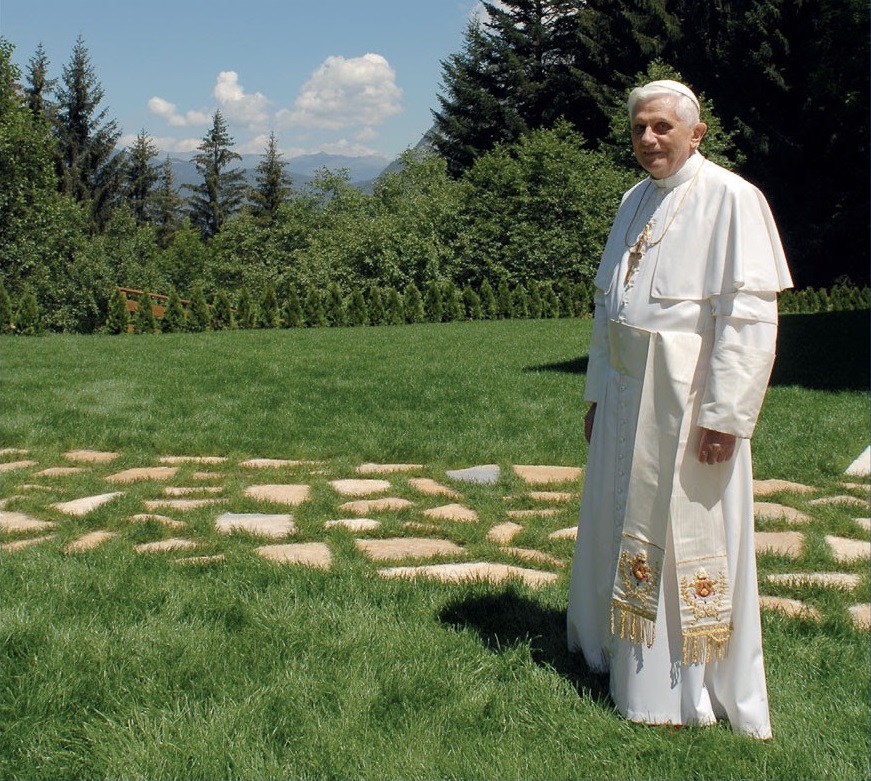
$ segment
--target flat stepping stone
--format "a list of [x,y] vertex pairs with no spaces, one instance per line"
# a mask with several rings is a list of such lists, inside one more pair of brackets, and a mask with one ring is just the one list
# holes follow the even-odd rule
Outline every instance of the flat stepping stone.
[[351,519],[338,519],[327,521],[324,525],[324,529],[340,528],[344,528],[350,531],[359,533],[362,532],[373,531],[381,527],[381,523],[377,520],[365,518],[353,518]]
[[817,609],[812,606],[807,605],[799,600],[782,597],[760,595],[759,600],[760,604],[760,608],[778,611],[790,617],[806,618],[816,620],[820,620],[820,615]]
[[170,497],[179,497],[206,494],[219,494],[223,492],[223,487],[215,486],[192,486],[188,487],[180,486],[166,486],[163,490],[163,494]]
[[379,561],[410,558],[428,558],[446,555],[456,555],[464,553],[464,549],[451,541],[443,539],[429,538],[387,538],[389,539],[373,540],[359,539],[355,540],[355,544],[359,550],[374,560]]
[[754,502],[754,518],[764,520],[783,520],[793,524],[804,524],[809,523],[813,520],[812,517],[794,508],[782,504],[767,502]]
[[69,451],[63,454],[64,458],[77,462],[90,463],[108,463],[119,458],[121,454],[116,452],[85,449],[78,449]]
[[374,512],[403,510],[413,506],[413,502],[402,498],[390,497],[367,500],[359,500],[345,503],[339,506],[340,510],[364,516]]
[[86,470],[81,467],[51,467],[38,472],[37,472],[35,476],[40,477],[64,477],[82,473]]
[[217,555],[186,557],[174,560],[174,563],[181,565],[206,565],[214,563],[220,563],[226,561],[225,555],[221,554],[215,554]]
[[134,551],[138,553],[152,553],[191,549],[199,547],[199,543],[188,539],[180,538],[170,538],[153,542],[139,544],[134,547]]
[[283,564],[298,564],[323,569],[329,569],[332,562],[332,555],[329,548],[325,543],[311,542],[305,543],[280,544],[261,546],[254,549],[257,554],[269,560]]
[[859,559],[867,559],[871,558],[871,542],[868,541],[846,538],[834,535],[826,535],[825,540],[831,549],[836,561],[843,563],[853,561]]
[[163,456],[159,458],[159,462],[165,464],[185,464],[189,463],[198,464],[221,464],[227,462],[227,458],[220,456]]
[[494,463],[489,465],[482,465],[456,470],[447,471],[446,473],[449,478],[463,482],[486,485],[498,483],[501,473],[500,467]]
[[503,522],[491,528],[487,534],[487,539],[498,544],[505,545],[509,543],[523,530],[523,526],[513,522]]
[[302,466],[312,466],[319,465],[323,462],[304,460],[294,460],[266,458],[254,458],[240,462],[241,466],[257,468],[294,468]]
[[836,572],[797,573],[769,574],[767,578],[768,582],[793,586],[814,585],[851,590],[857,587],[860,581],[860,576],[856,574]]
[[8,447],[0,449],[0,457],[4,457],[8,455],[26,455],[30,452],[26,449]]
[[867,518],[856,518],[855,521],[863,530],[867,532],[871,532],[871,519]]
[[577,525],[568,527],[554,531],[548,535],[548,539],[557,540],[562,540],[566,539],[573,540],[577,540]]
[[417,491],[425,495],[438,496],[445,496],[451,498],[461,498],[461,494],[449,487],[445,486],[430,478],[408,478],[408,484]]
[[297,506],[309,500],[311,493],[310,486],[303,484],[266,484],[248,486],[244,492],[245,496],[256,500],[291,506]]
[[104,530],[100,530],[87,533],[64,546],[63,552],[69,554],[69,553],[84,552],[95,548],[117,535],[115,532]]
[[558,578],[556,574],[509,565],[484,562],[470,562],[464,563],[397,567],[382,569],[377,573],[382,577],[414,579],[420,576],[448,583],[456,583],[474,581],[483,581],[495,585],[511,580],[520,580],[531,587],[535,587],[554,582]]
[[867,476],[871,475],[871,445],[863,451],[863,453],[855,459],[845,471],[845,474],[856,476]]
[[815,488],[803,484],[777,479],[769,479],[765,480],[753,480],[753,490],[754,496],[766,496],[783,491],[787,491],[797,493],[805,493],[814,492]]
[[576,494],[571,492],[547,491],[532,491],[527,495],[532,499],[538,501],[544,501],[567,502],[574,500],[576,498]]
[[546,564],[559,567],[564,565],[564,561],[549,554],[535,549],[522,548],[516,547],[507,547],[503,550],[509,554],[527,561]]
[[871,630],[871,604],[864,603],[850,606],[848,610],[852,620],[855,626],[866,631]]
[[868,501],[857,497],[846,495],[841,495],[837,496],[823,497],[811,501],[809,504],[817,506],[821,505],[844,504],[864,508],[868,508]]
[[797,559],[802,553],[804,542],[804,535],[800,532],[792,531],[784,532],[756,532],[754,536],[755,552],[760,553],[773,553]]
[[404,529],[418,533],[425,534],[438,534],[440,531],[440,527],[436,524],[417,522],[419,521],[407,521],[402,524]]
[[244,531],[255,535],[279,538],[296,533],[297,527],[291,514],[232,513],[224,513],[216,519],[215,527],[219,532],[227,534],[237,531]]
[[557,515],[563,511],[559,508],[540,508],[536,509],[508,510],[506,515],[511,518],[547,517]]
[[52,540],[57,535],[51,534],[38,537],[12,541],[0,544],[0,551],[8,552],[12,552],[16,551]]
[[143,480],[168,480],[173,478],[178,471],[178,467],[147,467],[131,468],[104,478],[109,482],[118,483],[130,483]]
[[516,465],[512,468],[518,476],[528,484],[537,485],[575,481],[579,481],[584,469],[577,467],[538,465]]
[[402,472],[413,471],[423,469],[423,465],[417,464],[391,464],[365,463],[357,467],[356,472],[359,474],[378,474]]
[[5,473],[10,471],[14,471],[39,465],[38,462],[31,460],[19,460],[19,461],[0,463],[0,473]]
[[227,500],[216,498],[167,498],[163,499],[149,500],[144,501],[145,508],[151,511],[163,509],[167,509],[181,511],[201,508],[222,503]]
[[479,518],[478,514],[473,510],[461,504],[453,503],[425,510],[423,514],[428,517],[438,520],[443,520],[461,522],[477,522]]
[[223,474],[218,472],[206,471],[197,471],[192,474],[192,479],[199,480],[212,480],[222,478]]
[[378,479],[338,479],[330,481],[331,487],[338,493],[345,496],[368,496],[377,493],[382,493],[391,487],[390,481]]
[[3,511],[0,515],[0,529],[4,532],[21,532],[44,531],[55,527],[54,523],[37,519],[23,512],[17,512]]
[[154,521],[171,528],[182,528],[186,525],[184,522],[173,519],[163,515],[150,513],[142,513],[131,516],[129,520],[135,522],[143,522]]
[[82,498],[75,500],[53,504],[52,506],[65,514],[81,517],[104,505],[119,496],[124,494],[121,492],[112,492]]

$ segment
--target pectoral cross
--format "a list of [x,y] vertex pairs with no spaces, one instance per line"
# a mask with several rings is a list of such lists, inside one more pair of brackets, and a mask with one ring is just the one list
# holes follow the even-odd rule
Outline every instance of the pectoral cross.
[[639,235],[635,243],[630,247],[627,270],[624,281],[624,286],[628,283],[636,271],[646,251],[651,235],[651,222],[649,221]]

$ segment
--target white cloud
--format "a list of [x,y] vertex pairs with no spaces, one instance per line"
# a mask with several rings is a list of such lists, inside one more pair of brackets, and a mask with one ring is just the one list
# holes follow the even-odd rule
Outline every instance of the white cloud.
[[277,113],[277,121],[286,126],[301,126],[325,129],[337,129],[358,125],[371,127],[382,123],[391,116],[401,112],[402,91],[395,83],[395,72],[383,56],[371,52],[360,57],[347,59],[340,56],[329,56],[301,88],[293,110],[283,110]]
[[256,126],[261,126],[268,121],[268,109],[270,102],[262,93],[246,94],[243,87],[239,83],[238,74],[234,71],[222,71],[218,75],[213,92],[222,113],[227,121],[243,123],[249,127]]
[[178,113],[176,105],[162,98],[156,96],[149,99],[148,103],[148,107],[151,113],[167,121],[170,126],[177,127],[202,126],[208,125],[211,120],[211,114],[203,111],[189,111],[182,115]]

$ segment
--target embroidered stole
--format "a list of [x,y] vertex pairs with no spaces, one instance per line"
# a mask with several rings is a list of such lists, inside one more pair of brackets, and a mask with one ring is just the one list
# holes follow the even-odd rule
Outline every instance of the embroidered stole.
[[[731,464],[708,465],[699,463],[695,453],[698,433],[691,420],[694,399],[692,383],[703,340],[699,334],[650,332],[622,537],[612,595],[611,630],[616,636],[651,647],[655,639],[655,626],[666,547],[673,544],[680,599],[683,664],[692,664],[726,657],[731,630],[731,588],[729,584],[721,497]],[[613,338],[620,339],[621,324],[610,322]]]

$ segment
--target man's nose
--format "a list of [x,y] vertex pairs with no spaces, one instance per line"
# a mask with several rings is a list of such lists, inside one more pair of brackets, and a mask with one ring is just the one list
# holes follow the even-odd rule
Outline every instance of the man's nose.
[[655,143],[655,135],[650,127],[646,127],[643,132],[641,138],[641,143],[648,145]]

